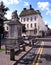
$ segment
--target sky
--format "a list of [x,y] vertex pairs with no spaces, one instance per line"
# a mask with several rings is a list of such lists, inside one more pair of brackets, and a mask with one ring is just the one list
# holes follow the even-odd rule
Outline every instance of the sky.
[[50,29],[51,27],[51,0],[0,0],[0,2],[3,1],[5,6],[9,8],[8,12],[7,10],[7,15],[4,15],[9,19],[11,19],[11,15],[14,10],[17,10],[18,16],[20,14],[24,7],[25,8],[29,9],[29,7],[30,3],[35,10],[40,10],[42,16],[45,23],[46,24],[47,24]]

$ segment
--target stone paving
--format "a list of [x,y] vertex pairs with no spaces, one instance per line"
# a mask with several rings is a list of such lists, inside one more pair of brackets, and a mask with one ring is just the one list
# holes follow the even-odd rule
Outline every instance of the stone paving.
[[[15,61],[11,61],[10,59],[10,55],[9,54],[5,54],[5,51],[0,52],[0,65],[14,65],[12,64],[16,63],[17,60],[18,61],[23,55],[25,55],[31,48],[32,47],[26,46],[26,51],[23,51],[21,52],[17,55],[15,55],[15,58],[16,61]],[[4,46],[1,47],[4,48]]]
[[15,65],[31,65],[33,60],[35,57],[35,50],[34,52],[35,48],[32,48],[24,57],[14,64]]
[[[19,58],[19,62],[18,60],[15,64],[12,65],[32,65],[32,63],[36,55],[37,51],[38,47],[37,49],[34,45],[26,55],[24,55],[20,60]],[[37,44],[38,45],[41,43]]]

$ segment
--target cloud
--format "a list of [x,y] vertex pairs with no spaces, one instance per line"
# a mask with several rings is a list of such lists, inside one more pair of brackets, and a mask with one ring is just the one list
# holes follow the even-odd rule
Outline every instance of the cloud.
[[7,11],[7,14],[4,16],[8,19],[11,19],[12,11]]
[[44,14],[49,15],[51,16],[51,9],[50,8],[51,6],[49,2],[38,2],[37,4],[39,9],[40,9],[47,12]]
[[51,10],[48,10],[46,13],[47,16],[49,14],[51,17]]
[[5,5],[10,6],[8,5],[18,4],[22,1],[20,0],[0,0],[3,1]]
[[51,25],[49,25],[48,26],[51,30]]
[[29,2],[24,2],[24,6],[29,6]]
[[38,2],[37,4],[39,9],[40,8],[42,10],[49,10],[49,6],[50,6],[49,2]]
[[46,26],[47,22],[47,21],[44,21]]

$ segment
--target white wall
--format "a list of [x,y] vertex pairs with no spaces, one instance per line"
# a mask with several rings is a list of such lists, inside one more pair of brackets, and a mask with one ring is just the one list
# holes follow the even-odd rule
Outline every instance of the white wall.
[[[35,21],[34,17],[38,15],[30,15],[28,16],[20,17],[20,22],[22,17],[22,22],[20,23],[25,24],[27,30],[34,30],[35,27],[34,24],[37,23],[37,20]],[[29,21],[27,21],[27,18],[29,18]],[[30,27],[27,27],[27,23],[29,26]],[[32,16],[32,20],[31,22],[31,18]],[[25,22],[24,20],[25,17]],[[32,28],[31,26],[32,23]]]
[[[46,31],[47,31],[47,29],[45,25],[45,21],[44,23],[43,18],[41,18],[41,17],[38,13],[37,15],[32,15],[21,17],[20,16],[20,21],[23,25],[24,23],[26,27],[26,30],[34,30],[35,26],[35,22],[36,23],[37,33],[37,35],[39,35],[39,31],[43,31],[41,30]],[[37,17],[35,21],[34,17],[36,16]],[[32,16],[33,20],[31,22],[31,18]],[[29,21],[27,21],[27,18],[29,18]],[[28,23],[29,27],[27,27],[27,25]],[[25,22],[24,20],[25,17]],[[21,21],[22,18],[22,23]],[[32,28],[31,26],[32,23]]]
[[38,22],[39,30],[47,31],[47,29],[45,25],[45,22],[43,21],[43,17],[42,19],[38,14]]
[[8,33],[9,29],[9,27],[5,22],[4,27],[5,31],[7,31]]

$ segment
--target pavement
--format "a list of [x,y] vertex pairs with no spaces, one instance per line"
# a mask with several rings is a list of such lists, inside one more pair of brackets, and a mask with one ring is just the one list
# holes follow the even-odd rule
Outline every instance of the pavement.
[[[19,53],[15,52],[17,53],[15,56],[15,61],[12,61],[10,59],[10,54],[5,54],[5,51],[0,52],[0,65],[14,65],[12,64],[16,63],[16,60],[17,61],[29,51],[32,47],[26,46],[26,51],[22,51]],[[4,45],[1,47],[5,49],[5,46]]]

